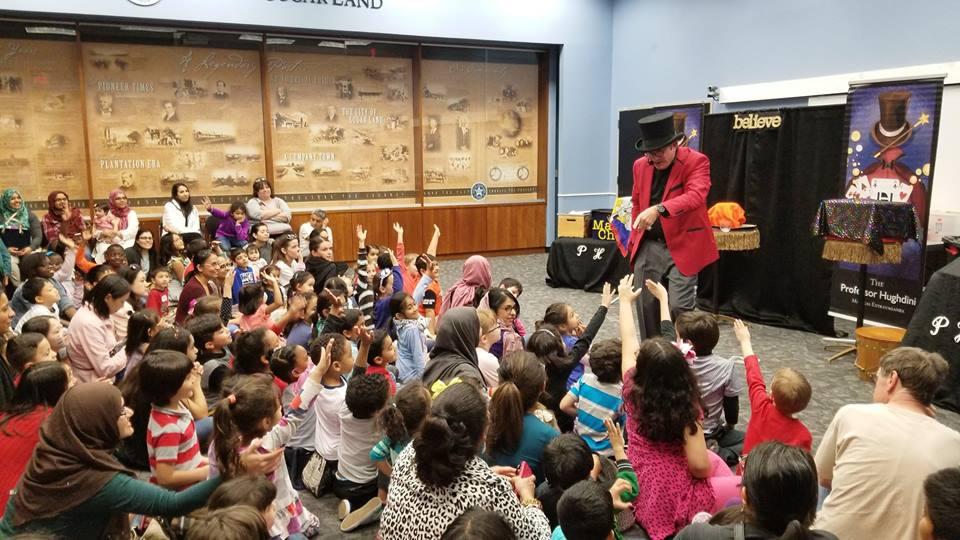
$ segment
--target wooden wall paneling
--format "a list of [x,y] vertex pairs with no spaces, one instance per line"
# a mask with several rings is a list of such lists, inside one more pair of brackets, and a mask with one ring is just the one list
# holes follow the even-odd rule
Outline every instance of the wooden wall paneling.
[[352,217],[352,225],[351,230],[355,236],[355,229],[357,225],[362,225],[367,231],[367,245],[386,245],[389,249],[394,249],[396,242],[396,236],[392,229],[392,225],[389,221],[388,214],[388,210],[371,210],[355,211],[351,213]]
[[[388,222],[391,228],[391,234],[393,234],[392,227],[394,223],[399,223],[404,229],[404,238],[405,248],[408,253],[420,253],[426,249],[433,229],[431,224],[422,224],[421,208],[413,209],[396,209],[388,211]],[[391,241],[395,243],[395,235]]]
[[357,253],[357,243],[352,213],[344,211],[342,212],[328,212],[329,225],[333,231],[334,239],[334,256],[336,261],[356,261]]
[[545,243],[545,216],[546,206],[542,203],[535,204],[500,206],[489,206],[485,208],[486,212],[485,221],[488,233],[487,246],[488,251],[497,251],[543,247]]
[[454,208],[456,228],[456,243],[462,248],[459,252],[473,254],[487,251],[487,234],[486,211],[485,207]]
[[449,208],[435,208],[425,207],[422,211],[422,215],[421,219],[425,229],[427,227],[432,228],[434,224],[438,225],[441,230],[440,240],[438,246],[438,255],[447,255],[453,253],[460,253],[461,251],[458,245],[456,233],[455,209]]
[[422,221],[426,227],[437,223],[441,230],[441,235],[438,250],[438,255],[459,254],[472,254],[487,251],[487,230],[485,224],[486,212],[484,207],[456,207],[454,208],[427,208],[423,210]]

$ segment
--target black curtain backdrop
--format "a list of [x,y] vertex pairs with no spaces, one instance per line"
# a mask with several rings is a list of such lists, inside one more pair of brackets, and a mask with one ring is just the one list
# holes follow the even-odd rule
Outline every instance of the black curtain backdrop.
[[[781,109],[782,124],[778,129],[733,131],[734,113],[707,115],[704,120],[702,150],[711,160],[712,185],[707,207],[722,201],[739,202],[746,212],[747,222],[760,226],[761,249],[750,252],[722,252],[720,264],[720,311],[761,323],[834,335],[833,320],[828,314],[832,265],[821,258],[823,241],[812,236],[811,227],[820,200],[839,197],[844,171],[844,106]],[[700,274],[699,302],[702,308],[712,310],[713,270],[709,267]]]

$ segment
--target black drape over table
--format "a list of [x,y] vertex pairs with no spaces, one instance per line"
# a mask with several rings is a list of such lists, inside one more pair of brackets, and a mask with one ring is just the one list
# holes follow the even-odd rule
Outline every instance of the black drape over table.
[[[834,333],[832,318],[828,316],[832,263],[821,259],[823,241],[812,236],[811,227],[820,201],[840,196],[844,170],[844,106],[779,110],[782,120],[780,128],[757,130],[733,130],[734,113],[706,115],[703,128],[703,151],[711,160],[712,186],[707,206],[723,201],[739,202],[745,210],[748,223],[757,225],[762,234],[759,251],[725,253],[721,258],[720,311],[766,324],[830,334]],[[701,308],[712,309],[712,273],[708,270],[700,273],[699,295]]]

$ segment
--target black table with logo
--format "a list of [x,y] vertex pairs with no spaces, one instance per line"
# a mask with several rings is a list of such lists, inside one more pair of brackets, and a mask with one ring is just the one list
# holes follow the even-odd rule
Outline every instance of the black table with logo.
[[604,283],[608,282],[615,287],[621,278],[632,271],[628,261],[619,251],[616,242],[612,241],[587,238],[557,238],[550,247],[548,259],[546,285],[553,287],[563,287],[595,292],[601,291]]

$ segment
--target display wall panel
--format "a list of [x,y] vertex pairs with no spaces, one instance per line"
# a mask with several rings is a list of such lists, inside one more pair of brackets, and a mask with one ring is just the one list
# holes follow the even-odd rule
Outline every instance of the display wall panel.
[[424,47],[421,80],[423,100],[421,120],[423,127],[421,146],[423,154],[424,201],[428,204],[479,203],[532,201],[538,199],[539,99],[539,67],[537,54],[532,52]]
[[132,205],[146,213],[157,212],[169,198],[172,184],[186,182],[195,196],[206,195],[219,204],[250,198],[253,180],[265,175],[264,139],[259,51],[180,46],[162,46],[115,43],[86,42],[81,45],[86,92],[87,120],[92,178],[96,197],[103,198],[112,188],[121,187],[127,192]]
[[0,39],[0,182],[5,187],[14,186],[20,189],[32,208],[42,213],[47,207],[47,196],[50,191],[62,190],[68,193],[76,205],[85,206],[89,194],[84,143],[78,49],[74,41],[15,39]]
[[412,47],[389,47],[365,44],[338,52],[304,51],[305,46],[267,48],[265,59],[267,74],[271,139],[276,187],[291,205],[312,208],[320,204],[325,208],[390,207],[416,204],[413,124]]

